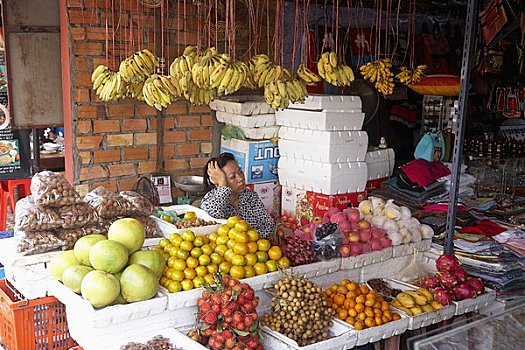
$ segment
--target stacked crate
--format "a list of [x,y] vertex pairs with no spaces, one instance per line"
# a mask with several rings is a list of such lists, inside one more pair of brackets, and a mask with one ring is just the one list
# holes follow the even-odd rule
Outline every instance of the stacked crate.
[[271,217],[276,220],[280,217],[281,205],[281,187],[278,182],[277,169],[277,162],[279,158],[279,150],[275,140],[278,134],[279,126],[276,126],[275,111],[267,105],[262,96],[238,96],[221,98],[210,103],[211,109],[216,111],[217,120],[224,123],[228,126],[232,126],[241,130],[246,139],[231,138],[229,139],[221,138],[221,152],[229,152],[233,154],[245,174],[247,187],[258,193]]
[[364,114],[361,109],[361,99],[356,96],[336,96],[314,95],[308,97],[304,104],[291,104],[287,110],[276,112],[276,123],[281,126],[279,133],[279,151],[281,156],[279,162],[279,181],[282,186],[282,214],[283,225],[291,229],[306,227],[311,222],[321,221],[323,214],[331,207],[347,208],[366,198],[367,168],[365,161],[368,145],[368,134],[361,130],[364,119]]

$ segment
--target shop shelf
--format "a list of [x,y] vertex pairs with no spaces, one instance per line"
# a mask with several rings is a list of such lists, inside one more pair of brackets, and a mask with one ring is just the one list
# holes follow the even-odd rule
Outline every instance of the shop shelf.
[[54,297],[48,297],[33,299],[27,299],[12,287],[8,281],[3,278],[0,282],[0,335],[3,343],[7,350],[23,350],[44,349],[65,350],[70,348],[76,344],[70,336],[66,319],[66,311],[65,306]]
[[332,326],[329,329],[330,338],[324,341],[301,347],[293,340],[278,332],[276,332],[265,326],[261,327],[261,340],[265,349],[270,350],[284,350],[288,349],[307,350],[344,350],[353,348],[356,344],[357,340],[357,335],[355,331],[351,330],[351,327],[340,322],[334,322]]

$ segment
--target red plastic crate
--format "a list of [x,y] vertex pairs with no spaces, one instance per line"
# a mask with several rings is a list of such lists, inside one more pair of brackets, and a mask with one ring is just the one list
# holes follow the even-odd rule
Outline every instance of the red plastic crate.
[[3,279],[0,282],[0,332],[1,340],[6,350],[66,350],[76,345],[74,341],[70,336],[67,324],[65,306],[54,297],[45,297],[30,300],[26,299],[11,286],[7,280]]

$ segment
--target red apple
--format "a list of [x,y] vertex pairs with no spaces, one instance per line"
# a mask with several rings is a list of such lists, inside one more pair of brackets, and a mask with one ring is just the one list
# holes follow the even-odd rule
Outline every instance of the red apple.
[[372,251],[379,251],[383,249],[383,247],[380,240],[377,238],[371,238],[370,240],[370,244]]
[[371,227],[371,231],[372,237],[380,239],[380,238],[385,236],[386,234],[386,230],[379,228],[375,227]]
[[343,239],[341,244],[349,244],[350,242],[348,238],[348,235],[344,234],[343,235]]
[[364,220],[360,220],[356,223],[358,223],[359,227],[361,230],[368,229],[370,227],[370,223],[368,221]]
[[347,245],[341,245],[339,249],[339,252],[342,258],[350,256],[350,247]]
[[363,253],[363,245],[359,243],[350,243],[349,248],[350,246],[350,254],[351,256],[355,256],[359,255]]
[[363,252],[364,254],[369,253],[372,251],[370,243],[369,244],[368,242],[363,244]]
[[360,231],[360,241],[363,242],[368,242],[371,238],[371,230],[369,229],[364,229]]
[[349,233],[351,231],[352,227],[350,223],[346,220],[342,221],[343,222],[338,223],[338,227],[341,232],[345,233]]
[[349,242],[356,243],[360,241],[360,235],[357,233],[351,232],[348,234],[348,238]]
[[388,236],[384,236],[380,238],[380,241],[383,248],[386,248],[392,246],[392,241]]
[[348,221],[352,223],[357,223],[360,219],[360,213],[358,209],[354,208],[348,208],[343,211],[344,212],[346,216]]

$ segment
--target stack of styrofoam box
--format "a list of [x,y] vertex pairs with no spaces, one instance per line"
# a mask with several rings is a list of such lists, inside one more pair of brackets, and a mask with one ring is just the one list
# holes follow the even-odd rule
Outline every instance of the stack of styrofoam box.
[[236,96],[213,101],[209,105],[216,113],[217,120],[239,128],[244,132],[247,140],[221,138],[221,152],[232,152],[245,174],[247,187],[253,191],[257,192],[270,216],[276,221],[280,215],[281,201],[281,187],[277,180],[277,162],[279,158],[279,151],[277,145],[270,140],[277,136],[279,128],[275,122],[275,111],[267,104],[262,96]]
[[382,182],[388,179],[392,175],[395,164],[395,154],[393,148],[385,148],[369,147],[365,159],[368,169],[368,176],[367,189],[379,188]]
[[364,114],[361,109],[361,99],[357,96],[342,96],[312,95],[307,98],[304,104],[291,104],[288,109],[276,112],[276,123],[282,127],[279,131],[279,146],[281,157],[279,161],[279,182],[283,186],[282,213],[285,226],[292,229],[303,226],[312,221],[319,220],[327,209],[332,206],[346,208],[349,204],[356,205],[358,201],[366,198],[367,166],[365,162],[368,145],[368,134],[364,131],[360,131],[364,120]]

